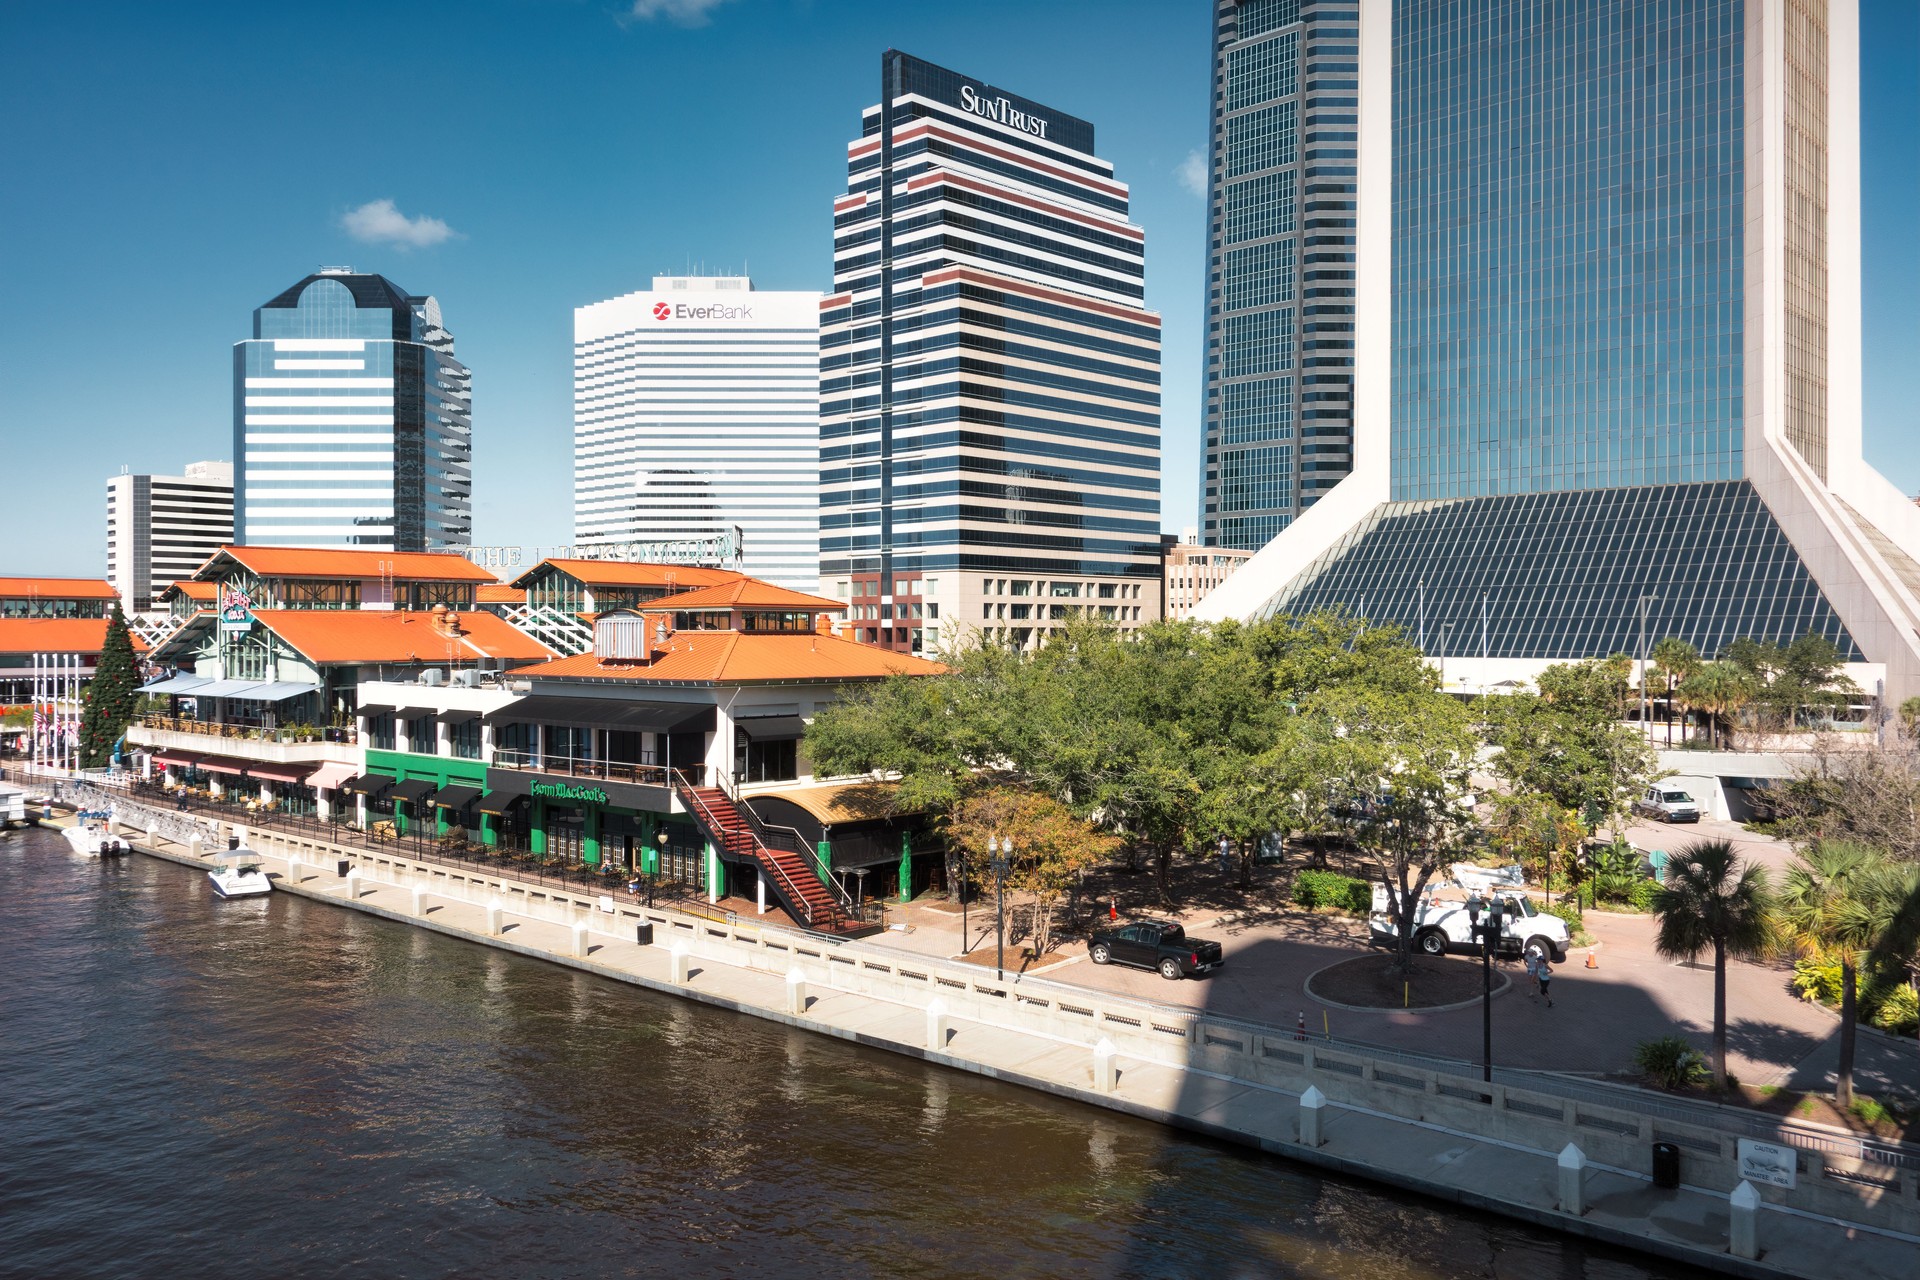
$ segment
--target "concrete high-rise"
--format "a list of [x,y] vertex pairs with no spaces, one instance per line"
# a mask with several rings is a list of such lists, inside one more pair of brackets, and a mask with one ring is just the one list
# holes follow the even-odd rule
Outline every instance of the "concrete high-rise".
[[254,312],[253,337],[234,345],[235,525],[239,541],[252,545],[353,547],[420,552],[464,549],[471,543],[471,376],[455,355],[435,297],[410,295],[382,276],[330,267],[308,276]]
[[[1464,8],[1436,0],[1364,0],[1355,7],[1357,69],[1353,471],[1204,602],[1202,616],[1251,616],[1336,604],[1406,628],[1468,679],[1479,657],[1514,676],[1549,661],[1639,650],[1639,635],[1682,637],[1710,656],[1740,636],[1786,642],[1812,631],[1834,642],[1870,692],[1881,681],[1892,698],[1920,693],[1920,511],[1861,458],[1858,0],[1504,1]],[[1244,48],[1250,19],[1269,41],[1304,28],[1310,9],[1294,0],[1219,0],[1216,15],[1226,47]]]
[[652,288],[575,310],[575,433],[574,542],[581,547],[712,539],[737,526],[745,544],[739,568],[749,575],[811,593],[819,579],[819,292],[756,291],[746,277],[655,277]]
[[128,614],[148,611],[168,585],[188,578],[221,547],[234,541],[233,465],[228,462],[209,461],[186,464],[180,477],[123,473],[107,480],[106,535],[107,575]]
[[858,638],[912,652],[979,633],[1009,644],[1038,644],[1056,622],[1081,611],[1130,627],[1158,614],[1160,317],[1144,308],[1144,233],[1128,220],[1128,189],[1095,153],[1092,124],[963,75],[890,50],[881,59],[881,103],[864,110],[861,136],[848,146],[848,191],[834,203],[834,293],[821,302],[821,590],[847,598]]

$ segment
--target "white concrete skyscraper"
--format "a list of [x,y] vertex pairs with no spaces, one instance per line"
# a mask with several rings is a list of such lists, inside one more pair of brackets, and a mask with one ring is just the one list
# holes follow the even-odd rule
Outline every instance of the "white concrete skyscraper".
[[743,572],[798,589],[814,590],[818,580],[818,292],[755,291],[746,277],[655,277],[652,288],[575,309],[575,437],[574,542],[581,548],[713,538],[737,526],[744,536]]
[[233,466],[225,461],[187,463],[182,476],[121,473],[107,480],[107,574],[128,613],[145,612],[169,585],[190,576],[221,547],[234,541]]

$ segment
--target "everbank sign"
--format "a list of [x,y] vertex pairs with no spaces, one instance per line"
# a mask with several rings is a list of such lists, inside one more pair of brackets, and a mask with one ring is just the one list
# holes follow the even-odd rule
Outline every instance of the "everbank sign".
[[1038,115],[1020,110],[1006,96],[984,97],[973,85],[963,84],[960,90],[960,105],[968,112],[1045,140],[1048,122]]
[[683,302],[671,304],[663,301],[653,304],[652,315],[656,321],[751,321],[753,317],[753,306],[710,305],[691,305]]

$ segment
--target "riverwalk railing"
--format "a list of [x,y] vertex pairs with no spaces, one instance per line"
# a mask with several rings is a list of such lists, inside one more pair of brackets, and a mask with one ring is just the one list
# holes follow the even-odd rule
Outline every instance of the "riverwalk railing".
[[[512,885],[491,868],[461,869],[390,847],[354,861],[361,878],[482,905],[505,903],[509,913],[591,928],[607,919],[650,921],[665,930],[665,940],[710,963],[786,976],[797,969],[808,984],[1085,1048],[1097,1065],[1101,1053],[1296,1094],[1312,1084],[1336,1104],[1552,1153],[1571,1141],[1596,1163],[1632,1170],[1649,1168],[1654,1142],[1674,1142],[1685,1154],[1684,1181],[1723,1194],[1743,1180],[1739,1139],[1755,1136],[1795,1150],[1795,1186],[1762,1188],[1769,1203],[1907,1235],[1920,1234],[1920,1149],[1802,1123],[1784,1124],[1729,1108],[1689,1107],[1637,1091],[1540,1073],[1509,1072],[1487,1084],[1470,1065],[1357,1043],[1303,1036],[1300,1031],[1028,977],[1001,979],[976,966],[758,924],[725,923],[575,890]],[[274,836],[252,842],[262,852],[317,867],[346,851],[319,841]],[[146,807],[124,801],[123,819],[142,826]]]

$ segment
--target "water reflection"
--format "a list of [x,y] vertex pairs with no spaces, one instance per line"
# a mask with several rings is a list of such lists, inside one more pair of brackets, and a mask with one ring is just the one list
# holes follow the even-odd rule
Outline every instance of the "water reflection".
[[256,902],[214,903],[201,874],[140,858],[105,866],[71,860],[58,840],[35,834],[0,845],[0,1015],[10,1050],[0,1056],[10,1142],[0,1146],[0,1272],[11,1275],[598,1276],[701,1274],[992,1276],[1562,1276],[1606,1280],[1651,1274],[1632,1260],[1591,1254],[1549,1235],[1389,1195],[1054,1099],[278,894]]

